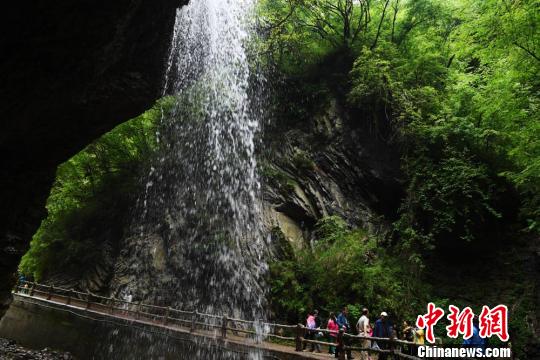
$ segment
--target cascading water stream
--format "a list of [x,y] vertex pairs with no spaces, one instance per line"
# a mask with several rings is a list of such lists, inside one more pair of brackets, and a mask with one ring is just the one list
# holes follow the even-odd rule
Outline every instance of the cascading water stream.
[[248,48],[251,38],[251,23],[254,0],[194,0],[178,10],[165,79],[164,94],[171,94],[173,105],[164,110],[158,133],[159,153],[148,176],[145,193],[141,196],[132,231],[121,253],[124,260],[115,277],[116,286],[121,292],[132,291],[146,301],[216,314],[259,320],[265,317],[265,294],[262,278],[266,270],[265,256],[267,244],[260,227],[261,206],[259,201],[260,185],[256,170],[255,147],[262,111],[259,105],[262,78],[252,70]]

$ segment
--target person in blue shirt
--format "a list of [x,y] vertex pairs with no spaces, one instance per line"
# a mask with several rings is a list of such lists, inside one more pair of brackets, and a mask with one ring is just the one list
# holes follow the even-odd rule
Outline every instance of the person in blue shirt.
[[[337,324],[339,328],[344,330],[344,332],[349,333],[351,332],[351,328],[347,317],[349,313],[348,310],[347,306],[344,306],[342,310],[338,315],[336,319]],[[351,355],[351,350],[346,350],[347,359],[351,360],[355,358]],[[345,346],[349,346],[350,345],[350,341],[348,337],[344,337],[343,340]],[[335,357],[338,358],[339,356],[338,351],[335,352]]]
[[486,339],[479,336],[479,321],[477,317],[476,316],[473,320],[473,336],[468,339],[464,339],[462,346],[464,347],[475,348],[479,348],[482,350],[482,354],[483,354],[486,348]]
[[342,311],[338,314],[337,319],[337,323],[340,329],[343,328],[344,328],[345,332],[349,332],[350,330],[350,325],[347,318],[348,314],[348,309],[347,307],[343,307]]
[[[393,331],[392,325],[388,318],[388,314],[384,311],[380,314],[380,318],[375,322],[373,336],[381,338],[391,338]],[[385,350],[389,347],[387,342],[377,342],[378,345],[381,350]],[[382,354],[382,352],[379,356],[379,360],[384,360],[387,358],[387,354]]]

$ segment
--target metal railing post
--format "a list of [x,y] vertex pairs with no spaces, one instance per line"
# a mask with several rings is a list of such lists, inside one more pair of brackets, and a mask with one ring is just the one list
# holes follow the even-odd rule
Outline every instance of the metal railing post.
[[110,305],[109,310],[110,314],[113,314],[114,302],[114,298],[112,295],[110,298]]
[[[259,344],[263,342],[263,338],[257,329],[254,326],[254,329],[253,329],[255,333],[254,336],[257,344]],[[261,327],[263,326],[262,324],[264,323],[264,319],[259,319],[259,323]],[[255,323],[254,324],[255,326]]]
[[87,311],[90,307],[90,297],[91,295],[89,291],[87,291],[86,302],[85,308]]
[[227,333],[228,318],[225,314],[222,319],[222,323],[221,334],[222,338],[226,339]]
[[197,312],[195,309],[192,314],[191,325],[190,330],[192,333],[195,329],[195,327],[196,323],[195,325],[196,320]]
[[71,301],[71,298],[72,290],[68,290],[67,300],[66,301],[66,305],[70,305]]
[[140,316],[140,313],[141,301],[138,301],[137,306],[136,304],[136,308],[135,319],[138,320]]
[[393,357],[395,353],[395,351],[396,346],[395,339],[393,333],[389,335],[391,336],[390,337],[388,342],[389,344],[389,349],[392,355]]
[[30,286],[29,296],[31,296],[31,298],[34,294],[35,284],[33,281]]
[[165,325],[167,324],[170,311],[170,307],[169,306],[166,308],[166,312],[163,320],[163,324]]
[[53,290],[53,285],[51,285],[50,287],[49,285],[49,290],[47,296],[47,298],[45,299],[49,300],[51,299]]
[[295,351],[302,351],[302,343],[303,333],[303,329],[301,324],[297,324],[296,329],[295,347]]
[[345,355],[344,336],[344,330],[341,328],[338,333],[337,342],[337,346],[336,350],[338,353],[338,359],[341,360],[345,360]]

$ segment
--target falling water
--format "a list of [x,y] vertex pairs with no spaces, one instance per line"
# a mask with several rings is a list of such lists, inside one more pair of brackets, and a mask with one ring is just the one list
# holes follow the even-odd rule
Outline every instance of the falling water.
[[144,193],[141,197],[138,215],[134,218],[133,236],[127,240],[120,256],[125,259],[115,275],[117,288],[128,289],[144,300],[176,307],[257,320],[264,318],[265,299],[262,278],[266,270],[265,255],[266,244],[260,226],[259,182],[256,171],[255,146],[262,112],[258,100],[263,79],[255,71],[248,50],[251,39],[253,0],[194,0],[178,10],[165,79],[164,93],[173,95],[174,106],[164,109],[158,136],[160,150],[148,176]]

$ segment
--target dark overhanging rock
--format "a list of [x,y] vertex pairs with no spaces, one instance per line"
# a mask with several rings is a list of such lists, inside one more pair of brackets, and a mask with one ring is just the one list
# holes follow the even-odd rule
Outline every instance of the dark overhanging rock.
[[4,18],[0,23],[0,45],[3,55],[0,59],[0,112],[2,128],[0,132],[0,151],[2,162],[0,181],[0,318],[10,303],[10,291],[15,281],[16,268],[45,212],[44,205],[54,179],[57,166],[112,127],[137,115],[149,108],[160,95],[165,58],[173,28],[176,8],[188,0],[78,0],[63,0],[53,1],[38,0],[30,2],[12,2],[3,9]]

